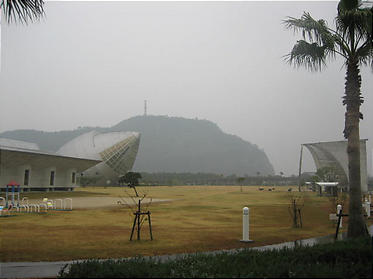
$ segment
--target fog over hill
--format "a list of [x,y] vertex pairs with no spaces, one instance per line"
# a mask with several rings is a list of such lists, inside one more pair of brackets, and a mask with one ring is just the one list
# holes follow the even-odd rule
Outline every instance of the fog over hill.
[[55,151],[65,143],[81,134],[94,130],[102,132],[119,131],[133,131],[141,133],[140,147],[134,167],[135,171],[158,172],[204,172],[221,174],[256,175],[259,171],[261,175],[274,174],[273,167],[264,151],[254,144],[247,142],[236,136],[224,133],[216,124],[211,121],[176,117],[158,116],[136,116],[123,121],[109,128],[91,127],[78,128],[72,131],[47,132],[32,130],[18,130],[2,132],[0,137],[4,137],[14,139],[37,143],[42,150]]

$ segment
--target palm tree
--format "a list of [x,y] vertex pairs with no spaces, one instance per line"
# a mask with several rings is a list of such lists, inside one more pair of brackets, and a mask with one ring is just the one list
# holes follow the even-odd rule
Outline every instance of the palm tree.
[[344,59],[346,71],[345,94],[343,98],[343,105],[346,105],[344,136],[348,141],[347,154],[348,152],[349,178],[349,193],[350,197],[349,212],[348,237],[355,238],[366,234],[366,229],[364,220],[362,215],[361,196],[360,159],[360,146],[359,121],[363,118],[360,110],[360,106],[363,102],[363,98],[361,95],[361,83],[360,66],[373,64],[372,33],[372,9],[362,7],[359,0],[340,0],[338,7],[338,13],[335,20],[336,26],[335,30],[329,28],[324,20],[316,20],[312,18],[310,14],[305,12],[300,19],[289,17],[284,21],[285,26],[289,29],[302,32],[302,40],[297,41],[292,50],[285,58],[289,63],[295,66],[305,66],[308,70],[315,71],[321,70],[325,66],[328,58],[334,58],[339,55]]
[[0,0],[0,8],[3,12],[8,22],[15,21],[19,21],[26,24],[29,20],[34,21],[32,20],[39,19],[44,13],[44,8],[43,10],[44,0]]

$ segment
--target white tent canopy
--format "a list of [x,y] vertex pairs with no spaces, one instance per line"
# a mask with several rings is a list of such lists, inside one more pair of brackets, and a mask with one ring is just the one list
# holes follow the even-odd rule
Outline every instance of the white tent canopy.
[[[301,174],[302,156],[303,145],[310,151],[310,152],[315,163],[317,169],[328,167],[334,170],[336,175],[338,175],[339,179],[340,186],[346,187],[345,186],[349,187],[348,178],[348,162],[347,145],[347,141],[333,141],[329,142],[306,143],[301,145],[301,149],[299,171],[299,178]],[[363,193],[368,191],[367,180],[367,162],[366,145],[367,139],[360,139],[360,147],[361,189]],[[323,186],[337,186],[335,185],[325,185],[317,184]],[[321,183],[328,183],[326,182],[318,182]]]

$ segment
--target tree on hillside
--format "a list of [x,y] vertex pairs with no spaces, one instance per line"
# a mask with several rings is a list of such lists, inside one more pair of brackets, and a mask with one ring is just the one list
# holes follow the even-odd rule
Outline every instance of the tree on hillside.
[[346,70],[345,92],[343,99],[343,105],[346,105],[344,136],[348,141],[348,145],[347,149],[349,166],[349,193],[350,197],[349,214],[348,237],[358,237],[366,234],[365,225],[362,214],[361,199],[360,154],[359,120],[363,118],[360,112],[360,106],[363,102],[363,98],[361,95],[361,83],[360,66],[370,64],[373,68],[372,31],[372,8],[363,8],[360,4],[360,0],[340,0],[338,7],[338,13],[335,19],[336,29],[329,28],[325,20],[314,20],[309,13],[304,12],[301,18],[288,17],[284,22],[287,28],[302,32],[303,39],[299,40],[294,46],[291,52],[286,56],[286,60],[291,64],[297,66],[304,66],[311,71],[317,71],[322,69],[326,64],[327,58],[334,58],[337,56],[343,57]]
[[0,8],[4,14],[6,19],[7,19],[8,23],[12,21],[19,21],[23,23],[27,23],[30,19],[32,21],[40,18],[44,13],[44,0],[0,0]]

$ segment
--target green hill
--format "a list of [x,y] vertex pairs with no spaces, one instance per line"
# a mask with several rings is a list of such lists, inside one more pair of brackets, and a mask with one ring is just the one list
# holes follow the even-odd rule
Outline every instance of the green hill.
[[37,143],[42,150],[55,151],[64,144],[78,135],[94,130],[102,132],[119,131],[135,131],[141,133],[140,147],[134,167],[135,171],[156,172],[191,172],[214,173],[227,175],[231,174],[244,175],[256,175],[258,171],[263,175],[274,174],[274,170],[265,153],[255,145],[243,140],[237,136],[226,134],[215,123],[205,120],[186,119],[178,117],[156,116],[136,116],[121,122],[111,128],[88,127],[80,128],[72,131],[46,132],[31,130],[18,130],[1,133],[0,137],[4,137]]

